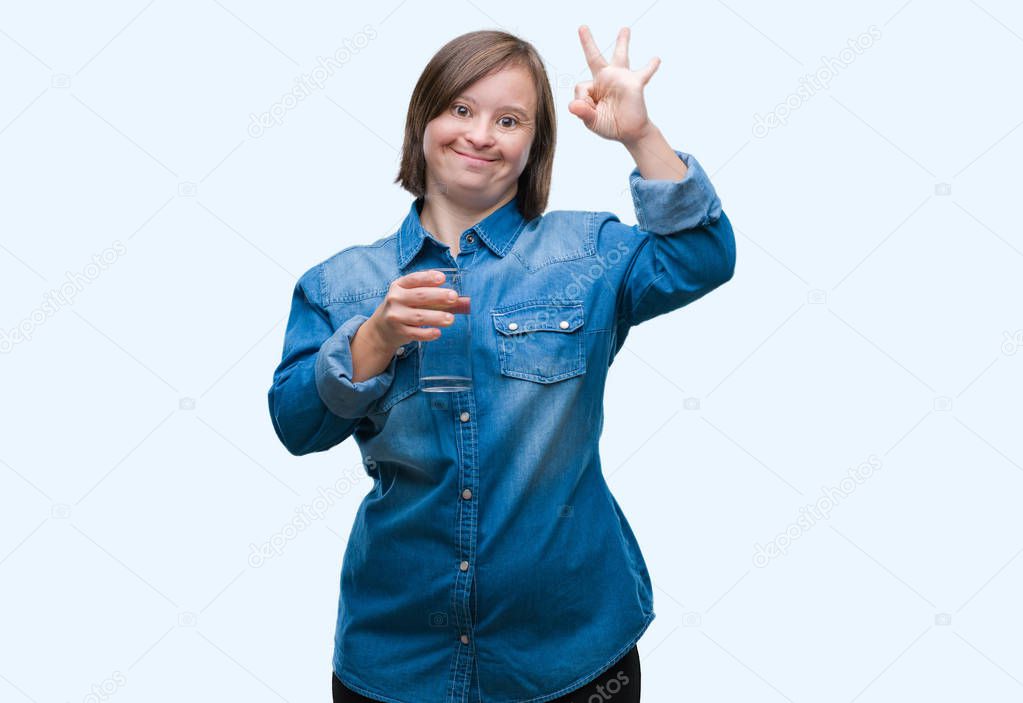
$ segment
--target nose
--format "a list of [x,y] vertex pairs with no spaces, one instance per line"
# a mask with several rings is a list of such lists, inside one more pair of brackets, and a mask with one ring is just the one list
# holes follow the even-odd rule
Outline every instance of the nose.
[[483,119],[475,119],[465,133],[466,140],[479,152],[484,151],[493,144],[494,139],[489,122]]

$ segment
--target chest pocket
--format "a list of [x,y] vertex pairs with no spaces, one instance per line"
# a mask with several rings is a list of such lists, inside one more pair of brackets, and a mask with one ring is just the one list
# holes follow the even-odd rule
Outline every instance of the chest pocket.
[[387,412],[392,406],[416,392],[419,386],[419,356],[418,341],[412,341],[404,345],[396,351],[395,372],[394,380],[386,393],[369,408],[369,414],[382,413]]
[[560,300],[530,300],[491,309],[491,313],[497,339],[501,373],[507,376],[546,384],[585,374],[584,325],[584,310],[582,301]]

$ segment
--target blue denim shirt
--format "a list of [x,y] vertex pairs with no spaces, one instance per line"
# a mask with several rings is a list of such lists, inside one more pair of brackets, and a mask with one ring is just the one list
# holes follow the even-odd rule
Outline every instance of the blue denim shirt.
[[[732,277],[736,255],[733,231],[705,171],[691,154],[675,151],[689,168],[681,181],[643,179],[637,167],[628,175],[638,226],[624,225],[612,212],[552,211],[526,222],[512,200],[460,235],[458,257],[420,225],[418,199],[396,233],[369,244],[350,246],[307,271],[295,286],[281,360],[268,393],[271,420],[281,442],[294,456],[323,451],[353,436],[374,485],[360,503],[343,558],[332,669],[346,686],[368,697],[395,703],[540,703],[560,696],[593,679],[635,644],[655,617],[650,578],[634,534],[605,481],[598,450],[606,376],[631,327],[695,301]],[[454,266],[471,271],[463,295],[471,296],[472,389],[447,394],[418,391],[418,341],[397,349],[387,368],[376,376],[354,383],[350,340],[383,300],[391,281],[412,271]]]

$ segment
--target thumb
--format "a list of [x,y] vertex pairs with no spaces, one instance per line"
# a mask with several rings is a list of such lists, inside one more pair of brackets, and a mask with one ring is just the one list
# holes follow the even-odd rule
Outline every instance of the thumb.
[[568,108],[570,112],[578,117],[583,121],[587,128],[591,127],[596,117],[596,110],[584,100],[580,99],[575,99],[569,103]]

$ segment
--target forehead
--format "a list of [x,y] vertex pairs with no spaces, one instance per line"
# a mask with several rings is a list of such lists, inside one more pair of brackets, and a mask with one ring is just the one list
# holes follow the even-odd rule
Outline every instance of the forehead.
[[535,110],[537,98],[532,76],[529,70],[519,65],[512,65],[493,72],[477,80],[460,93],[461,97],[467,98],[484,106],[520,105],[531,112]]

